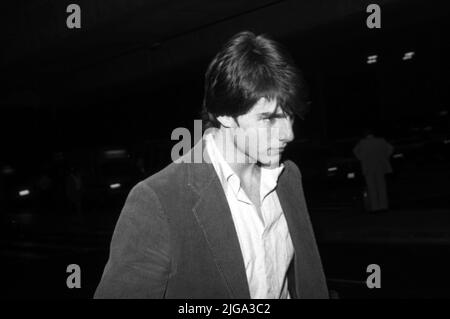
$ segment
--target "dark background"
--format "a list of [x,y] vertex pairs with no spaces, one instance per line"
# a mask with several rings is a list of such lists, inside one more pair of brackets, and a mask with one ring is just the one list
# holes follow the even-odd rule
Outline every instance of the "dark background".
[[[99,281],[107,256],[112,231],[129,190],[134,184],[170,163],[171,133],[177,127],[193,128],[193,119],[198,119],[202,100],[204,71],[212,57],[229,37],[242,30],[269,34],[287,47],[302,70],[311,89],[311,109],[305,120],[295,122],[296,139],[286,154],[300,166],[310,211],[330,287],[342,298],[414,298],[447,297],[450,235],[449,182],[450,173],[449,66],[449,11],[445,1],[391,0],[377,1],[381,8],[381,29],[368,29],[366,23],[368,1],[205,1],[136,1],[77,1],[81,8],[81,29],[67,29],[66,24],[66,6],[73,1],[27,1],[11,1],[2,5],[0,25],[2,43],[0,73],[0,171],[1,256],[8,296],[15,298],[90,298]],[[394,172],[388,178],[391,211],[370,217],[364,210],[364,185],[357,162],[351,151],[366,125],[375,125],[396,150],[393,159]],[[374,262],[382,268],[382,289],[369,290],[365,284],[366,267]],[[65,285],[67,264],[78,263],[82,270],[82,288],[70,290]],[[81,189],[74,192],[71,171],[81,180]],[[366,64],[367,56],[378,55],[377,64]],[[402,60],[403,54],[415,51],[412,60]],[[328,169],[333,166],[339,169],[331,175]],[[355,173],[355,178],[349,179],[347,173]]]

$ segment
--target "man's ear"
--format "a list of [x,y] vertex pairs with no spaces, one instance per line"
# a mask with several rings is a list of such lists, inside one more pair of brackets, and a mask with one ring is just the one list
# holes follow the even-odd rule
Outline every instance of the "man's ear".
[[220,123],[223,126],[227,128],[233,128],[237,126],[237,124],[234,118],[230,116],[218,116],[217,119]]

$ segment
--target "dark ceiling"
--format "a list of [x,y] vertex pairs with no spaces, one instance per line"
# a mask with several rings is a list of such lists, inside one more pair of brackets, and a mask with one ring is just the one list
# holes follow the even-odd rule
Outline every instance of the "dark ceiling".
[[[81,29],[71,30],[66,27],[66,7],[72,0],[14,1],[1,12],[5,15],[1,20],[5,44],[1,66],[3,87],[7,92],[0,98],[1,104],[8,104],[13,96],[21,95],[26,91],[39,91],[42,95],[46,87],[58,87],[59,91],[71,92],[91,91],[133,82],[143,78],[157,79],[159,83],[172,83],[171,71],[186,67],[210,58],[221,44],[231,35],[244,29],[249,29],[257,33],[268,33],[279,39],[287,39],[289,46],[295,47],[298,38],[305,45],[313,56],[324,47],[329,47],[339,42],[347,42],[369,32],[365,25],[366,6],[373,1],[348,0],[344,1],[326,0],[283,1],[247,0],[182,0],[149,1],[141,0],[80,0],[76,2],[81,8]],[[426,1],[380,0],[376,2],[382,7],[382,29],[397,28],[446,15],[448,11],[439,7],[440,1],[435,1],[432,6]]]
[[[198,116],[203,92],[203,75],[210,59],[229,36],[243,30],[269,34],[287,46],[305,74],[314,94],[312,112],[301,126],[299,135],[323,139],[354,134],[362,118],[381,118],[394,122],[408,114],[422,116],[425,111],[448,100],[448,66],[449,40],[449,12],[444,0],[380,0],[382,28],[378,31],[366,28],[366,6],[373,1],[349,0],[258,1],[254,0],[189,1],[185,0],[148,1],[142,0],[16,0],[2,5],[0,22],[3,44],[0,66],[0,95],[2,147],[17,158],[27,159],[31,151],[45,148],[52,150],[120,142],[126,143],[157,138],[167,140],[175,126],[189,127]],[[81,6],[81,30],[69,30],[66,26],[66,6],[74,1]],[[409,49],[417,50],[417,58],[406,66],[398,55]],[[379,54],[382,62],[370,68],[363,59],[375,52]]]

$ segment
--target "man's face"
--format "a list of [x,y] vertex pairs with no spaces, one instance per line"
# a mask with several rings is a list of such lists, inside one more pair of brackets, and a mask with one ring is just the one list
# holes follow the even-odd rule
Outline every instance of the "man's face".
[[277,104],[276,100],[268,100],[262,97],[252,108],[249,112],[236,118],[235,124],[231,129],[234,135],[234,146],[238,153],[245,157],[248,162],[258,162],[264,166],[274,167],[279,166],[281,156],[287,144],[294,139],[293,127],[293,117],[288,116]]

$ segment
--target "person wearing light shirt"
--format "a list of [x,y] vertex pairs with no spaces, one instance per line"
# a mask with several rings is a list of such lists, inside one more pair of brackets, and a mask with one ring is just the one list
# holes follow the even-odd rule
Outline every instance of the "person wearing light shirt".
[[394,172],[390,163],[390,158],[394,150],[393,146],[383,138],[375,136],[373,129],[366,128],[364,134],[364,138],[359,141],[353,149],[354,156],[361,162],[361,169],[366,183],[368,198],[368,209],[370,213],[383,212],[387,211],[389,207],[388,195],[385,175]]
[[94,298],[180,298],[251,299],[328,298],[328,291],[320,257],[304,196],[301,171],[291,160],[282,161],[283,150],[294,138],[293,125],[295,116],[303,117],[307,105],[304,82],[291,57],[278,43],[266,36],[244,31],[233,36],[212,60],[206,72],[202,115],[205,131],[201,140],[188,152],[159,172],[138,183],[128,195],[112,237],[109,257]]

